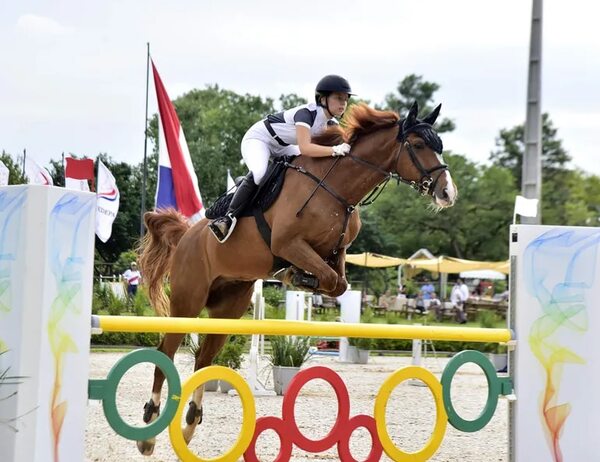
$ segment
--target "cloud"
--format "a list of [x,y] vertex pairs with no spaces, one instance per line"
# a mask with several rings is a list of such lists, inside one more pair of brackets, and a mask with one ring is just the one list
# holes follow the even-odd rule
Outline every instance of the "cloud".
[[40,36],[59,36],[71,34],[72,29],[62,25],[55,20],[47,17],[31,14],[26,14],[19,17],[16,24],[17,28],[22,30],[28,34]]

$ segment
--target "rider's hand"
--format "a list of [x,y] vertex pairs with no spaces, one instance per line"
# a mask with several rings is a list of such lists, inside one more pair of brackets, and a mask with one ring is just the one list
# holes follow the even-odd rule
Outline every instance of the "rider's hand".
[[343,144],[337,145],[332,147],[333,151],[332,156],[336,157],[337,156],[344,156],[349,153],[351,149],[350,145],[346,143],[341,143]]

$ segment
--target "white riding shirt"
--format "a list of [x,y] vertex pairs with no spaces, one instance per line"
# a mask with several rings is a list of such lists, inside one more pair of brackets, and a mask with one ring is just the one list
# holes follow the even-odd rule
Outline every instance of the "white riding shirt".
[[[244,135],[241,145],[242,156],[247,166],[253,173],[255,183],[259,184],[266,171],[270,157],[296,156],[301,154],[297,143],[296,126],[300,125],[308,128],[312,138],[321,133],[330,125],[339,123],[335,118],[328,119],[325,113],[324,108],[313,103],[309,103],[267,116],[266,118],[254,124]],[[271,134],[265,124],[266,119],[280,142]]]

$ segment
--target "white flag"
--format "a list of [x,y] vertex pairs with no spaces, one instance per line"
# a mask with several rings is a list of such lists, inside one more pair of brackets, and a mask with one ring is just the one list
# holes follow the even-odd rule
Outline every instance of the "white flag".
[[536,217],[538,212],[538,199],[528,199],[520,195],[516,195],[514,214],[518,214],[522,216],[531,217]]
[[1,160],[0,163],[0,186],[5,186],[9,184],[9,170],[6,166]]
[[96,234],[101,241],[105,242],[110,238],[112,231],[112,225],[118,213],[120,198],[120,194],[116,184],[115,178],[105,165],[98,159],[97,197],[96,226]]
[[232,177],[229,169],[227,169],[227,192],[229,193],[234,192],[237,188],[235,184],[235,182]]
[[28,180],[28,184],[36,184],[50,186],[48,185],[53,185],[53,180],[49,173],[46,169],[42,167],[29,157],[26,157],[25,162],[25,174]]

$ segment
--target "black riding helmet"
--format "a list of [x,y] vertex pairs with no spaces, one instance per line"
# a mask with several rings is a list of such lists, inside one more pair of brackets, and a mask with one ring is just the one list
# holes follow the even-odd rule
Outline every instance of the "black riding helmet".
[[332,93],[336,92],[340,92],[345,93],[349,95],[353,95],[352,90],[348,81],[344,78],[340,76],[336,75],[327,75],[320,80],[317,84],[315,91],[315,98],[317,105],[320,105],[320,98],[323,96],[328,96]]

